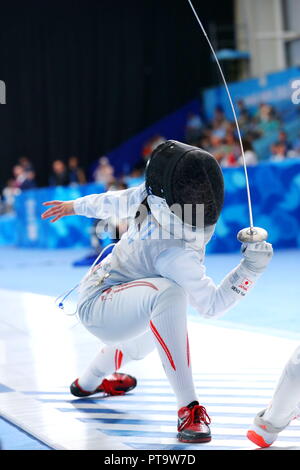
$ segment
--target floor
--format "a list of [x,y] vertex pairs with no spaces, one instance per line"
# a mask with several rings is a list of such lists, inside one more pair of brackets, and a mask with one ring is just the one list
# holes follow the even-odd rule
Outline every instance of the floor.
[[[224,449],[256,449],[246,438],[245,433],[255,414],[268,404],[282,367],[300,341],[300,318],[297,311],[299,251],[286,251],[277,253],[268,271],[250,295],[240,305],[222,319],[214,321],[203,320],[193,311],[189,310],[189,333],[194,377],[201,402],[207,409],[212,418],[212,440],[209,444],[187,445],[176,441],[176,409],[174,397],[166,380],[158,356],[155,352],[142,361],[129,364],[126,371],[138,378],[138,387],[125,397],[76,399],[69,394],[68,386],[81,372],[100,347],[100,343],[79,324],[75,316],[68,316],[55,306],[55,297],[75,284],[85,272],[85,268],[72,268],[72,261],[82,256],[84,252],[67,250],[51,252],[9,249],[0,249],[0,295],[1,301],[0,324],[0,415],[5,421],[0,422],[0,439],[3,449],[19,448],[86,449],[195,449],[199,450]],[[217,281],[238,263],[239,255],[212,255],[207,258],[208,273]],[[296,421],[283,432],[273,448],[300,449],[300,423]],[[7,427],[12,426],[22,434],[12,444]],[[75,299],[71,299],[65,313],[73,313]]]

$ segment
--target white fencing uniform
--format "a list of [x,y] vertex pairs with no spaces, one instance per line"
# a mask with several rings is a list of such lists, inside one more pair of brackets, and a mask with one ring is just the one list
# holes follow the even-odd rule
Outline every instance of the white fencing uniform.
[[[214,226],[194,231],[191,226],[183,225],[180,219],[172,213],[164,200],[155,196],[147,196],[144,183],[137,188],[88,196],[75,200],[74,209],[76,214],[103,220],[117,214],[119,218],[132,217],[128,230],[114,248],[112,252],[93,273],[85,277],[81,284],[78,310],[81,321],[90,332],[100,338],[108,347],[100,353],[83,376],[79,380],[82,387],[87,390],[93,390],[101,382],[101,378],[117,369],[128,360],[143,358],[156,344],[168,378],[177,397],[178,405],[182,406],[197,399],[194,388],[191,371],[186,322],[186,307],[188,302],[198,310],[199,314],[207,318],[216,318],[223,314],[245,296],[252,287],[260,275],[262,270],[251,269],[251,264],[245,259],[232,271],[224,279],[218,287],[206,276],[204,264],[205,248],[214,231]],[[133,219],[140,205],[146,198],[151,211],[139,225]]]
[[263,418],[277,428],[283,428],[287,426],[291,420],[300,414],[300,347],[299,345],[290,358],[284,368],[278,383],[271,402],[265,412]]

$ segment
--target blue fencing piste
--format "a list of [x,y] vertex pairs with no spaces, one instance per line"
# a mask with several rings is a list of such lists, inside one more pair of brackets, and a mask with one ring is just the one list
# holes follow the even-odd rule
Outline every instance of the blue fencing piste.
[[[88,184],[83,186],[71,187],[45,188],[25,191],[17,198],[16,207],[16,217],[9,216],[0,217],[0,245],[15,244],[21,247],[56,248],[65,247],[90,247],[90,233],[93,221],[84,217],[75,216],[63,218],[54,224],[41,220],[40,216],[44,209],[41,202],[54,199],[69,200],[93,193],[100,193],[104,191],[104,186],[97,184]],[[280,163],[264,162],[257,166],[249,168],[249,177],[251,185],[254,219],[255,225],[265,228],[269,233],[269,241],[273,243],[275,248],[300,247],[300,159],[291,159]],[[242,168],[226,168],[224,172],[226,193],[225,204],[213,238],[207,248],[209,253],[238,251],[240,244],[236,238],[237,232],[242,228],[249,226],[249,221],[244,172]]]

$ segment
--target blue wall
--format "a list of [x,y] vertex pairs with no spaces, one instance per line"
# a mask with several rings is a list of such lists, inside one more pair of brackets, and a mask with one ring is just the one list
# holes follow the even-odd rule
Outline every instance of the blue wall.
[[41,219],[41,214],[47,209],[41,204],[45,201],[56,200],[71,200],[93,193],[102,193],[105,189],[102,184],[89,184],[87,185],[68,187],[57,187],[37,189],[24,191],[17,197],[15,206],[16,214],[16,245],[22,247],[54,248],[71,247],[81,247],[90,246],[90,236],[91,220],[84,217],[75,216],[69,217],[59,220],[54,224],[49,223],[49,219],[45,221]]
[[[92,184],[70,188],[49,188],[24,191],[17,199],[16,207],[17,217],[9,216],[0,217],[0,245],[15,244],[21,247],[56,248],[63,247],[90,247],[89,237],[92,220],[83,217],[73,216],[60,220],[54,224],[41,220],[40,216],[44,209],[41,202],[54,199],[70,200],[87,194],[104,191],[104,186]],[[255,224],[269,230],[269,240],[274,244],[275,248],[300,247],[300,158],[280,163],[261,163],[258,167],[249,167],[249,177],[251,185],[254,218]],[[236,239],[236,235],[239,230],[249,225],[248,210],[244,175],[242,168],[228,168],[224,170],[226,195],[225,203],[221,217],[217,225],[216,233],[208,247],[207,252],[230,252],[238,250],[240,246]]]
[[[248,167],[251,190],[254,224],[264,228],[269,232],[269,241],[277,248],[300,247],[300,159],[293,159],[283,162],[264,162],[255,167]],[[244,174],[242,168],[229,168],[224,170],[226,195],[224,208],[217,226],[216,234],[208,247],[207,252],[231,252],[237,250],[236,234],[242,228],[249,226],[249,218]]]
[[[293,81],[300,78],[300,70],[297,66],[283,71],[269,74],[263,79],[254,78],[240,82],[235,82],[228,85],[234,104],[240,99],[243,99],[248,109],[255,110],[260,103],[268,103],[283,111],[287,119],[292,119],[297,113],[298,107],[292,103],[291,98],[293,90],[291,86]],[[233,116],[227,94],[224,86],[219,86],[206,90],[203,94],[203,110],[208,120],[212,119],[214,112],[216,106],[222,106],[228,118],[233,120]]]

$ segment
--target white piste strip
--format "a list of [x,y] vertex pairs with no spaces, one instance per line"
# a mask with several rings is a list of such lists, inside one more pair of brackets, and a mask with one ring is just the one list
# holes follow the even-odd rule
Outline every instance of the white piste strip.
[[114,450],[118,449],[127,450],[131,448],[125,445],[116,437],[111,437],[99,432],[96,435],[92,428],[88,428],[85,423],[83,423],[54,409],[50,410],[46,409],[42,404],[17,392],[0,393],[0,415],[6,419],[46,444],[50,447],[57,450],[99,450],[103,449],[110,450]]

